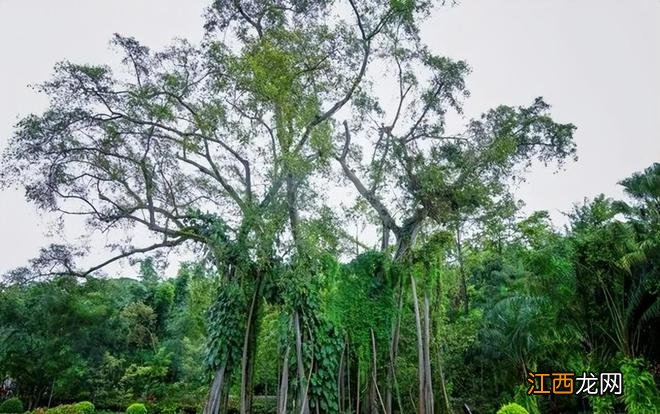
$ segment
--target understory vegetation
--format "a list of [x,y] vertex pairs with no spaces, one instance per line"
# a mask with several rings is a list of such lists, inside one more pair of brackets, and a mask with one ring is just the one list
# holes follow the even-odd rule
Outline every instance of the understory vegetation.
[[[133,38],[116,35],[111,43],[123,56],[121,68],[62,62],[38,89],[51,99],[45,112],[21,118],[0,163],[0,185],[24,189],[28,202],[68,224],[67,218],[84,219],[87,231],[106,237],[105,258],[90,267],[87,240],[47,245],[25,266],[6,273],[0,285],[0,390],[6,412],[81,414],[102,410],[132,414],[307,413],[472,413],[654,412],[658,409],[660,246],[660,163],[622,180],[625,200],[597,197],[574,206],[565,228],[556,228],[545,211],[525,215],[514,191],[530,168],[559,168],[576,160],[575,125],[552,118],[550,106],[541,96],[519,106],[499,105],[472,119],[463,114],[469,65],[437,54],[422,42],[421,25],[437,5],[426,0],[271,0],[215,1],[205,11],[204,39],[197,46],[182,40],[156,53]],[[528,372],[622,372],[623,394],[528,396]],[[107,266],[123,260],[141,265],[138,274],[107,275]],[[164,278],[166,259],[185,253],[193,258],[181,264],[174,278]]]

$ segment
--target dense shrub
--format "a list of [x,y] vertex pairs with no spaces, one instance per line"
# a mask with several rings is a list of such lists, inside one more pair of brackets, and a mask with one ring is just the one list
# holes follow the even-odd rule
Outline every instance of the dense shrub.
[[147,410],[144,404],[140,403],[133,403],[127,408],[126,413],[127,414],[147,414]]
[[621,364],[621,371],[623,375],[624,389],[625,387],[624,401],[628,412],[633,413],[657,412],[656,411],[660,405],[660,398],[653,375],[649,372],[646,361],[642,358],[632,359],[625,358]]
[[24,410],[22,401],[18,398],[11,398],[1,403],[0,406],[0,413],[23,413]]
[[72,404],[67,404],[61,405],[48,409],[45,414],[95,414],[95,406],[91,402],[87,401],[83,401],[78,403]]
[[528,414],[528,411],[524,408],[518,404],[514,403],[508,403],[510,404],[503,405],[497,412],[497,414]]
[[58,405],[58,406],[47,409],[46,414],[78,414],[76,408],[71,404],[66,404],[62,405]]
[[77,411],[77,414],[92,414],[95,412],[95,408],[94,404],[88,401],[82,401],[75,404],[74,403],[74,407]]

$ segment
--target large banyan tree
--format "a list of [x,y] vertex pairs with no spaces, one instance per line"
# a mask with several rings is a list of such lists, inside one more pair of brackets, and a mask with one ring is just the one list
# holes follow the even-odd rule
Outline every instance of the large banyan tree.
[[[9,274],[17,280],[58,274],[89,275],[118,260],[178,247],[195,251],[223,281],[210,315],[207,361],[213,375],[205,413],[214,414],[225,408],[230,384],[239,381],[241,413],[252,413],[254,365],[261,311],[264,305],[279,307],[286,320],[278,393],[279,412],[337,412],[361,405],[371,412],[398,412],[403,408],[395,384],[401,308],[412,303],[416,320],[419,384],[418,412],[431,413],[439,404],[433,396],[429,350],[429,299],[423,291],[418,294],[414,276],[395,265],[417,259],[411,252],[420,232],[443,228],[460,240],[462,225],[480,217],[508,199],[508,187],[534,159],[559,162],[574,155],[573,125],[555,123],[548,115],[548,106],[540,98],[525,107],[499,107],[470,122],[461,134],[446,134],[445,116],[451,111],[461,114],[461,103],[468,95],[464,80],[469,70],[466,63],[435,55],[421,42],[419,25],[435,6],[431,1],[230,0],[213,2],[205,14],[205,37],[199,46],[182,41],[156,53],[134,39],[116,35],[112,42],[124,56],[122,70],[65,62],[56,65],[53,78],[39,87],[51,100],[45,113],[23,117],[3,158],[3,183],[24,186],[28,200],[44,210],[85,217],[89,228],[120,234],[133,231],[152,234],[153,244],[119,243],[103,262],[88,269],[77,264],[83,246],[52,245],[31,262],[31,266]],[[349,336],[319,314],[318,278],[333,271],[327,257],[339,257],[342,240],[350,239],[327,200],[326,188],[339,185],[351,186],[366,209],[359,210],[382,229],[379,258],[368,268],[374,278],[387,278],[391,316],[379,321],[386,327],[366,337],[371,356],[367,365],[365,398],[361,399],[359,366],[356,387],[344,353]]]

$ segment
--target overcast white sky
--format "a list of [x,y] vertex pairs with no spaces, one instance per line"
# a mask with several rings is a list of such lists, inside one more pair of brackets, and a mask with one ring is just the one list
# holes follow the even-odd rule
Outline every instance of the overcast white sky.
[[[534,97],[543,95],[552,106],[555,120],[577,124],[578,162],[568,164],[564,170],[555,174],[552,169],[534,168],[516,195],[527,202],[527,210],[548,209],[557,223],[562,223],[561,211],[568,211],[574,203],[601,193],[614,197],[622,196],[617,181],[660,160],[660,0],[463,0],[459,6],[440,9],[424,27],[423,39],[438,53],[467,61],[474,70],[467,81],[472,94],[465,107],[467,115],[474,116],[498,104],[521,105],[531,103]],[[201,12],[207,0],[0,0],[0,150],[4,147],[18,117],[45,109],[46,99],[26,87],[48,79],[54,64],[63,59],[81,63],[114,63],[117,59],[107,44],[113,32],[133,36],[152,49],[160,49],[176,37],[197,41],[201,35]],[[25,263],[50,241],[62,239],[62,234],[46,235],[51,217],[39,215],[35,208],[25,202],[21,191],[0,191],[0,274]],[[102,247],[102,241],[94,240],[94,246]]]

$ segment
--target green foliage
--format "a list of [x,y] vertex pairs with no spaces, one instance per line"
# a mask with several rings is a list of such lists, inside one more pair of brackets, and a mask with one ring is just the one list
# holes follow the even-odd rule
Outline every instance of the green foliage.
[[340,327],[350,333],[351,345],[362,361],[368,361],[371,351],[371,333],[373,329],[379,344],[384,344],[388,335],[395,304],[392,295],[392,288],[397,282],[395,274],[390,267],[388,257],[373,251],[361,255],[340,270],[331,280],[328,302],[328,316]]
[[23,413],[24,409],[23,406],[23,402],[18,398],[14,397],[6,400],[0,403],[0,413]]
[[527,410],[521,406],[515,403],[510,403],[503,405],[497,412],[497,414],[528,414]]
[[613,414],[616,412],[614,407],[616,402],[615,396],[611,395],[604,395],[602,396],[592,396],[589,398],[590,404],[595,414]]
[[73,404],[65,404],[61,405],[60,405],[47,409],[46,414],[77,414],[77,411]]
[[159,278],[156,270],[154,266],[154,262],[152,258],[147,258],[140,263],[140,268],[139,277],[141,281],[146,287],[150,289],[158,283]]
[[82,401],[75,404],[74,405],[79,414],[92,414],[95,412],[95,408],[94,404],[88,401]]
[[95,413],[95,405],[88,401],[83,401],[73,404],[65,404],[50,408],[46,410],[46,414],[91,414]]
[[[171,396],[180,404],[197,405],[204,382],[204,370],[198,361],[202,360],[206,326],[205,313],[213,295],[215,283],[202,268],[188,274],[187,266],[175,281],[179,286],[177,307],[173,300],[174,283],[163,281],[156,275],[139,282],[133,279],[87,279],[83,284],[66,277],[22,285],[13,285],[0,292],[0,376],[9,376],[19,384],[19,395],[42,404],[46,403],[45,397],[30,394],[32,387],[43,387],[52,392],[52,403],[93,398],[96,406],[116,411],[124,408],[129,402],[143,398],[163,400]],[[79,414],[74,406],[65,405],[58,408],[70,414]],[[184,285],[179,279],[187,279]],[[169,292],[163,296],[157,292]]]
[[216,370],[226,361],[228,370],[240,361],[243,342],[242,338],[244,330],[246,302],[241,290],[236,284],[230,282],[221,288],[217,298],[210,310],[208,315],[209,327],[206,354],[204,360],[206,365],[210,371]]
[[130,364],[126,369],[120,381],[122,385],[134,395],[141,396],[154,396],[163,397],[166,393],[166,389],[165,382],[170,371],[172,355],[165,347],[161,347],[153,354],[148,356],[143,362]]
[[534,395],[529,395],[527,392],[529,388],[527,385],[528,384],[522,385],[515,387],[514,396],[514,402],[519,405],[523,407],[529,414],[541,414],[541,409],[540,411],[538,397]]
[[122,312],[122,316],[125,321],[128,331],[127,339],[130,343],[139,347],[150,346],[154,346],[157,340],[156,331],[156,326],[157,316],[153,308],[142,302],[134,302],[125,307]]
[[316,369],[310,379],[311,408],[318,406],[322,412],[337,412],[339,408],[337,398],[337,387],[336,374],[339,364],[339,358],[343,351],[344,342],[338,331],[334,327],[327,323],[322,323],[315,329],[315,340],[311,351]]
[[621,371],[623,376],[624,400],[627,411],[632,414],[643,413],[650,413],[660,407],[660,396],[653,376],[648,370],[646,362],[640,358],[634,359],[624,359],[621,363]]
[[134,403],[130,405],[129,405],[126,410],[126,414],[147,414],[147,410],[144,403]]

